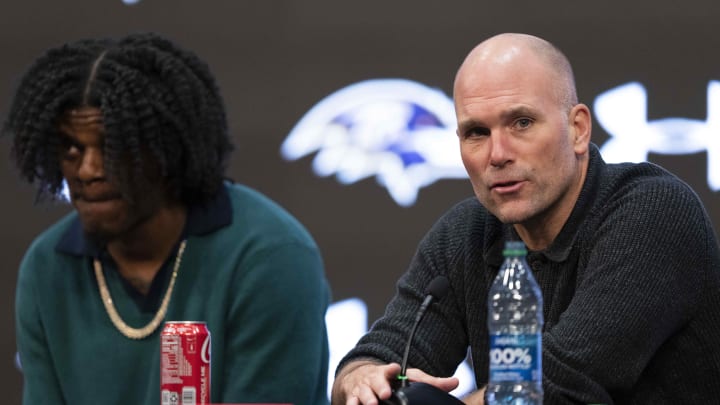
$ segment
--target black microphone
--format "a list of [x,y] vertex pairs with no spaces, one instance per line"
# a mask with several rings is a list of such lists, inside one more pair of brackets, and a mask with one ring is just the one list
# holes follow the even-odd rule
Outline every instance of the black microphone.
[[431,281],[426,290],[426,296],[417,313],[407,341],[401,365],[401,371],[397,378],[400,381],[399,388],[396,383],[392,393],[390,399],[379,401],[384,405],[464,405],[460,400],[449,394],[429,384],[417,382],[408,383],[406,372],[409,352],[415,332],[423,316],[427,309],[434,300],[438,300],[442,298],[447,294],[449,286],[449,282],[445,276],[438,276]]
[[431,281],[426,290],[426,296],[417,313],[407,341],[401,365],[401,370],[398,378],[401,383],[401,387],[407,386],[406,370],[410,347],[416,330],[427,309],[433,301],[442,299],[447,293],[449,286],[449,282],[447,278],[443,276],[438,276]]

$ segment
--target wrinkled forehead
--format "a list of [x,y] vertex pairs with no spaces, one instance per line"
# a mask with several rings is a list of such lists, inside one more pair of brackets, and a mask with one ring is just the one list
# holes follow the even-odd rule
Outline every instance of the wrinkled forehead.
[[78,107],[65,111],[60,117],[59,124],[62,131],[71,131],[69,132],[86,129],[101,129],[103,124],[103,118],[102,111],[95,107]]

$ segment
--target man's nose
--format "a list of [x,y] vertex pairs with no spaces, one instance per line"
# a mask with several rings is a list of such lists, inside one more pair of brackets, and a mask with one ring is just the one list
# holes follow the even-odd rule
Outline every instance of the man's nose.
[[98,148],[86,148],[82,157],[78,171],[78,176],[81,181],[86,182],[93,181],[104,177],[104,166],[102,150]]
[[510,154],[509,135],[500,131],[494,131],[490,136],[490,163],[492,166],[501,167],[508,163],[511,159]]

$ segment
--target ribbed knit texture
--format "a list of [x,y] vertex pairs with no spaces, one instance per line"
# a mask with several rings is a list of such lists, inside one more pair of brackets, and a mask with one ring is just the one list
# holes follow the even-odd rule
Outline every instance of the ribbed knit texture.
[[[545,404],[613,403],[618,404],[720,404],[720,249],[711,223],[698,197],[687,185],[655,164],[605,164],[593,144],[587,178],[573,212],[553,244],[544,251],[529,253],[527,258],[544,296],[543,373]],[[436,275],[447,275],[451,283],[450,294],[430,308],[416,334],[410,354],[409,364],[437,376],[450,376],[470,348],[478,387],[488,383],[487,293],[502,262],[502,247],[506,239],[519,239],[511,226],[502,224],[472,198],[457,204],[435,224],[422,240],[408,270],[397,283],[397,293],[388,306],[385,314],[339,365],[357,357],[374,357],[387,362],[399,362],[414,315],[424,296],[424,289]]]

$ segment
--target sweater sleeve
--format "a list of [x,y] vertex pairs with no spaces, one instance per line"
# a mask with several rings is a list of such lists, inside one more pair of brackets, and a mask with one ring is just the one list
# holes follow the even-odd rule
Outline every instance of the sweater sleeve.
[[714,240],[703,209],[693,192],[680,182],[663,182],[647,184],[640,183],[627,186],[635,189],[609,201],[602,218],[594,218],[600,223],[590,245],[579,248],[591,250],[586,263],[578,263],[578,280],[575,293],[558,323],[546,329],[543,338],[544,351],[543,370],[546,402],[554,404],[587,403],[609,403],[632,390],[649,363],[671,336],[689,322],[703,290],[703,281],[707,274],[708,243]]
[[457,228],[467,225],[458,220],[450,213],[441,218],[421,241],[408,269],[398,281],[396,287],[396,293],[387,306],[384,314],[372,325],[371,329],[345,357],[340,363],[336,372],[339,372],[349,361],[365,358],[376,359],[386,363],[400,363],[417,313],[427,293],[427,288],[436,276],[446,276],[450,282],[450,287],[446,296],[431,305],[427,310],[414,336],[408,360],[408,368],[418,368],[434,376],[451,376],[467,355],[468,337],[460,300],[463,295],[465,287],[461,268],[457,267],[458,246],[462,246],[451,235],[466,236],[461,232],[457,232]]
[[33,255],[32,248],[26,255],[21,265],[16,292],[16,336],[24,382],[23,389],[23,404],[29,405],[56,404],[61,405],[66,403],[63,397],[53,361],[49,350],[42,319],[38,306],[34,276],[39,267]]
[[[327,404],[328,352],[327,336],[324,318],[329,299],[329,291],[324,277],[322,260],[316,248],[298,243],[289,243],[282,245],[271,246],[258,251],[241,264],[242,270],[236,271],[239,277],[234,281],[235,299],[228,311],[226,338],[226,360],[223,378],[225,382],[221,396],[216,402],[279,403],[292,403],[298,405],[312,405]],[[252,322],[239,322],[242,318]]]

